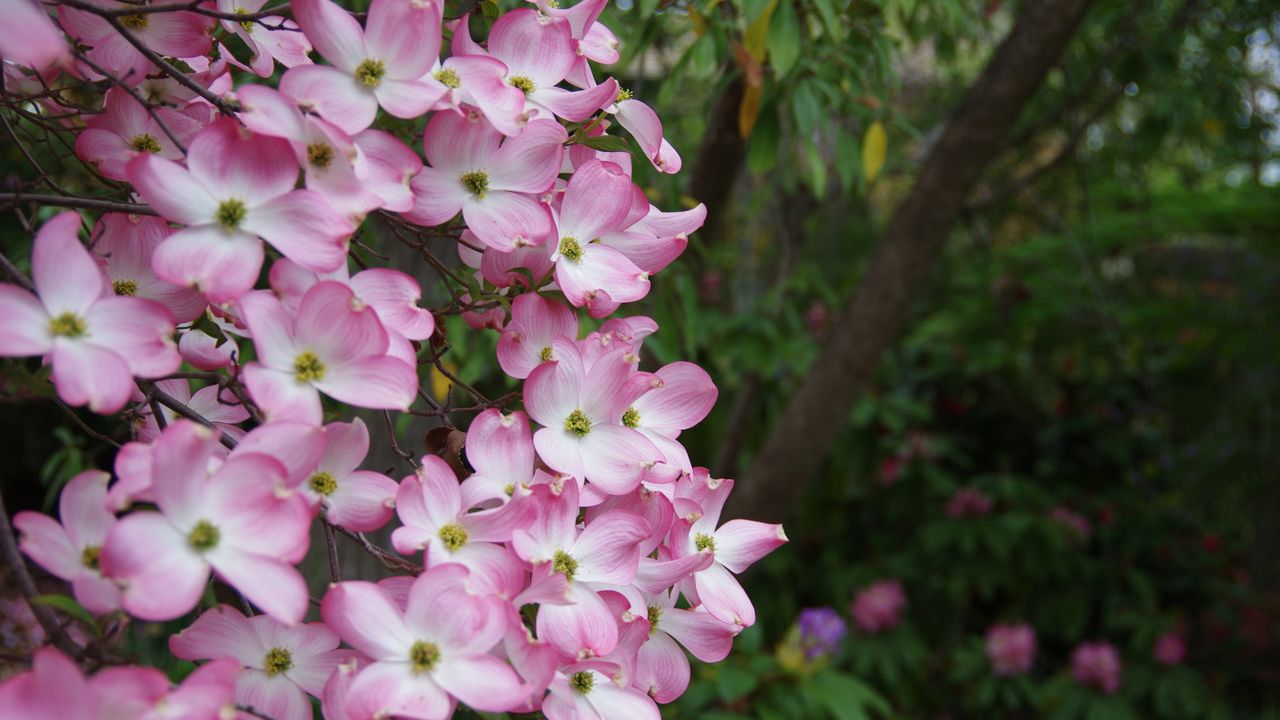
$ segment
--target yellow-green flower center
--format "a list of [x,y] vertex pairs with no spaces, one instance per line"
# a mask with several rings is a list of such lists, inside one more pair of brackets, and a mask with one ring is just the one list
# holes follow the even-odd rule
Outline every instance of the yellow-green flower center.
[[456,89],[460,87],[460,79],[455,70],[448,68],[442,68],[434,73],[433,77],[442,84],[451,89]]
[[318,381],[324,378],[326,367],[312,351],[304,351],[295,358],[294,367],[295,379],[299,384]]
[[217,527],[208,521],[202,519],[196,523],[195,527],[190,532],[187,539],[189,546],[198,551],[206,551],[216,547],[220,539],[220,533]]
[[307,162],[311,165],[321,169],[326,168],[332,161],[334,157],[334,151],[332,147],[325,143],[312,143],[306,147]]
[[291,653],[289,650],[279,647],[273,647],[266,653],[263,663],[263,670],[268,677],[274,677],[291,669],[293,665]]
[[320,471],[312,475],[308,482],[310,488],[316,493],[327,496],[336,491],[338,484],[332,474],[324,471]]
[[572,674],[569,679],[569,683],[573,690],[580,694],[585,695],[589,693],[594,687],[594,677],[590,671],[580,671]]
[[576,409],[566,418],[565,425],[565,429],[574,433],[579,437],[583,437],[590,433],[592,423],[582,410]]
[[[243,20],[239,22],[240,26],[248,32],[253,32],[254,25],[254,21],[245,21]],[[247,9],[238,6],[234,11],[235,15],[246,16],[251,14]]]
[[354,75],[361,83],[372,88],[379,86],[386,72],[385,62],[381,60],[371,59],[366,59],[359,64],[356,69]]
[[245,218],[247,214],[247,207],[244,201],[233,198],[222,201],[219,205],[215,216],[218,223],[228,230],[233,230],[238,228]]
[[486,171],[470,171],[462,174],[459,179],[463,186],[474,196],[478,199],[484,199],[489,187],[489,179]]
[[131,30],[142,30],[147,28],[149,24],[149,19],[147,14],[130,14],[121,16],[120,15],[119,20],[122,25]]
[[622,414],[622,421],[623,425],[629,428],[638,428],[640,421],[640,413],[634,407],[630,407]]
[[708,550],[708,549],[714,553],[716,546],[715,540],[713,536],[702,533],[698,533],[695,538],[695,546],[698,551]]
[[543,363],[549,361],[553,359],[553,351],[552,347],[548,346],[544,346],[540,352],[540,359]]
[[436,644],[424,641],[417,641],[411,646],[410,655],[411,670],[415,675],[431,671],[440,659],[440,651]]
[[100,561],[101,549],[99,546],[89,545],[83,549],[81,557],[81,562],[83,566],[94,571],[98,571],[100,567],[99,562]]
[[457,524],[451,523],[443,526],[439,529],[439,536],[447,549],[451,551],[455,551],[465,545],[468,539],[468,534],[464,528]]
[[518,75],[508,79],[511,85],[519,89],[526,95],[532,92],[535,88],[534,82],[526,76],[522,75]]
[[513,496],[515,489],[515,483],[509,483],[503,487],[504,493],[508,496]]
[[49,321],[49,331],[52,336],[59,337],[77,338],[86,335],[87,327],[84,319],[72,312],[65,312]]
[[140,152],[159,153],[162,148],[157,138],[147,133],[142,133],[132,138],[131,145],[135,151]]
[[562,550],[556,550],[553,556],[552,567],[553,571],[565,575],[566,579],[572,581],[578,568],[578,561],[566,552]]
[[633,95],[631,91],[620,87],[616,98],[616,102],[619,102],[632,99]]
[[139,285],[133,280],[123,279],[113,281],[113,290],[116,295],[131,296],[135,296]]
[[651,637],[657,629],[662,615],[662,609],[658,606],[648,606],[647,617],[650,624],[649,634]]
[[573,262],[577,263],[581,261],[583,250],[578,240],[571,236],[566,236],[561,238],[559,248],[559,253],[564,257]]

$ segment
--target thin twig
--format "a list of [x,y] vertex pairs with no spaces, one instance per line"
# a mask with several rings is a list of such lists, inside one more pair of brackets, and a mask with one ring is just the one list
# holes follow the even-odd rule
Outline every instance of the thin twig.
[[156,211],[145,205],[94,198],[85,198],[72,196],[18,193],[0,193],[0,203],[13,204],[28,202],[49,206],[81,208],[152,216],[157,215]]
[[40,595],[22,557],[2,497],[0,497],[0,549],[23,596],[47,636],[58,649],[73,657],[79,657],[83,650],[71,640],[50,608],[33,600]]

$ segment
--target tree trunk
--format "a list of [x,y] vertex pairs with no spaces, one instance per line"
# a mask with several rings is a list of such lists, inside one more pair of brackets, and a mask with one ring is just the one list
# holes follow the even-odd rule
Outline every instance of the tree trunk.
[[770,439],[731,499],[731,514],[766,520],[782,520],[801,489],[819,469],[832,443],[846,427],[851,408],[872,378],[882,355],[900,334],[916,291],[923,286],[971,191],[1007,136],[1019,114],[1074,35],[1092,0],[1030,0],[978,79],[969,88],[922,167],[911,192],[897,208],[859,284],[834,327],[836,331],[770,433]]

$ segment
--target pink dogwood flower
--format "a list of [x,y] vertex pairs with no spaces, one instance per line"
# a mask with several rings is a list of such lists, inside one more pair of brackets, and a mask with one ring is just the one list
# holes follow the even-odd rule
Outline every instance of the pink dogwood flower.
[[560,169],[567,133],[561,124],[548,120],[531,121],[517,136],[504,140],[501,133],[479,116],[443,112],[435,115],[428,124],[424,138],[425,153],[428,165],[411,181],[416,205],[403,216],[418,224],[432,226],[447,222],[460,212],[475,237],[489,247],[505,251],[528,245],[541,245],[552,228],[548,211],[535,196],[550,189]]
[[127,92],[118,88],[112,88],[105,94],[103,114],[90,117],[86,122],[86,127],[77,137],[75,146],[78,157],[96,167],[106,177],[117,180],[127,180],[126,167],[131,159],[141,153],[150,153],[169,160],[180,161],[184,154],[168,135],[170,131],[185,145],[204,125],[191,116],[167,107],[153,108],[154,116]]
[[631,133],[654,168],[663,173],[672,174],[678,173],[682,166],[682,159],[676,150],[664,137],[661,121],[651,107],[641,101],[631,98],[630,93],[623,93],[618,96],[617,102],[608,109],[617,119],[620,125]]
[[1080,643],[1072,653],[1072,674],[1076,681],[1084,685],[1093,687],[1108,695],[1116,693],[1121,685],[1122,663],[1118,650],[1112,645],[1104,641]]
[[104,258],[106,275],[115,294],[139,297],[156,301],[169,309],[178,324],[194,321],[207,308],[207,303],[200,293],[165,281],[156,276],[152,268],[152,258],[156,249],[172,233],[162,218],[115,213],[106,213],[100,217],[92,232],[94,252]]
[[392,533],[393,546],[406,556],[423,550],[427,568],[447,563],[463,565],[471,571],[471,580],[478,591],[513,597],[523,589],[526,574],[509,550],[500,544],[510,541],[514,530],[526,524],[530,508],[523,502],[508,503],[495,508],[475,511],[464,505],[461,489],[453,472],[443,460],[435,456],[427,456],[415,474],[405,478],[400,484],[395,503],[396,512],[403,525]]
[[249,390],[269,420],[295,420],[315,424],[321,423],[320,392],[357,407],[404,410],[412,403],[417,391],[416,369],[402,361],[385,355],[389,340],[373,308],[358,301],[350,288],[338,282],[327,281],[315,284],[303,297],[296,315],[291,318],[278,299],[266,292],[250,293],[239,300],[243,316],[253,334],[259,360],[244,366],[245,380]]
[[175,284],[200,288],[213,303],[236,299],[254,286],[264,258],[260,237],[303,267],[318,271],[333,270],[344,262],[352,224],[329,205],[322,195],[313,191],[294,189],[299,166],[287,141],[247,132],[231,118],[220,118],[199,133],[188,148],[187,168],[149,153],[137,156],[128,164],[128,178],[149,203],[167,219],[188,226],[168,238],[156,251],[152,262],[158,276]]
[[564,338],[553,340],[553,359],[535,368],[526,381],[524,399],[530,417],[544,426],[533,435],[539,457],[552,469],[589,481],[602,492],[612,496],[627,493],[639,486],[647,469],[662,458],[661,452],[640,432],[623,424],[623,414],[635,393],[628,393],[628,385],[646,379],[633,373],[638,359],[621,347],[597,361],[588,372],[576,343]]
[[526,293],[517,297],[511,304],[511,319],[504,328],[497,349],[497,359],[504,372],[515,378],[524,379],[541,363],[554,359],[554,342],[557,338],[576,339],[578,332],[578,321],[573,311],[555,300],[533,293]]
[[613,312],[621,303],[637,301],[649,293],[649,277],[617,249],[595,242],[601,236],[623,230],[632,225],[647,213],[649,205],[643,193],[618,166],[593,160],[580,167],[569,180],[560,209],[556,216],[555,241],[548,244],[550,258],[555,264],[556,283],[575,307],[587,306],[592,317],[603,317]]
[[356,469],[364,461],[369,449],[369,436],[367,428],[361,419],[357,418],[350,423],[330,423],[323,428],[327,443],[326,449],[317,467],[299,490],[312,506],[323,507],[328,520],[334,524],[356,532],[369,532],[384,526],[392,514],[397,485],[393,480],[380,473]]
[[599,660],[587,660],[566,667],[557,672],[548,689],[550,693],[543,703],[542,711],[549,720],[582,720],[606,717],[619,720],[659,720],[661,715],[655,702],[638,687],[620,687],[613,678],[618,671],[618,664]]
[[1031,670],[1036,655],[1036,637],[1034,629],[1026,623],[1017,625],[1003,624],[994,624],[988,629],[985,639],[985,650],[994,674],[1000,676],[1008,676],[1026,673]]
[[285,485],[286,470],[277,460],[265,455],[248,453],[229,459],[210,474],[209,467],[219,442],[211,430],[186,420],[170,425],[152,447],[152,483],[150,491],[159,511],[133,512],[113,526],[107,536],[100,560],[103,573],[121,586],[123,608],[132,615],[151,621],[177,618],[194,607],[203,592],[211,569],[272,617],[289,624],[298,622],[306,611],[308,598],[305,583],[293,564],[301,560],[307,549],[310,514],[299,496],[289,493]]
[[[310,41],[294,21],[268,14],[259,21],[237,21],[225,19],[219,20],[222,29],[239,37],[251,51],[250,69],[260,77],[267,78],[273,74],[276,60],[288,68],[311,64],[308,54],[312,49]],[[244,15],[257,14],[265,4],[267,0],[218,0],[217,8],[220,12]],[[229,56],[224,52],[223,57]]]
[[443,3],[433,0],[376,0],[370,6],[365,29],[346,10],[329,0],[296,0],[292,7],[294,18],[317,50],[332,65],[313,65],[291,68],[281,80],[280,91],[351,135],[371,125],[380,106],[396,118],[416,118],[430,110],[447,90],[441,83],[420,80],[434,64],[440,49]]
[[681,582],[680,590],[691,603],[702,607],[718,620],[742,628],[753,625],[756,617],[754,607],[734,575],[742,573],[750,566],[788,541],[782,526],[737,518],[720,525],[719,521],[724,502],[733,486],[732,479],[712,479],[704,468],[696,468],[693,474],[680,482],[676,487],[677,498],[694,501],[702,512],[695,514],[692,522],[687,518],[676,523],[672,530],[671,551],[678,559],[708,551],[715,561]]
[[663,453],[667,463],[686,473],[692,473],[693,469],[686,450],[677,439],[681,431],[693,427],[703,420],[712,409],[718,396],[718,390],[707,373],[696,364],[685,362],[674,362],[656,371],[650,388],[636,399],[622,414],[622,425],[638,430]]
[[507,628],[505,600],[473,593],[467,586],[468,571],[463,566],[448,564],[425,571],[410,586],[406,607],[400,608],[385,589],[369,582],[343,582],[331,587],[322,601],[321,612],[325,623],[350,645],[374,661],[358,673],[347,692],[345,710],[355,720],[394,716],[441,720],[451,715],[455,698],[474,709],[486,712],[503,712],[524,703],[527,691],[509,665],[488,652],[500,641]]
[[106,502],[109,473],[90,470],[75,475],[62,490],[59,500],[60,523],[42,514],[22,511],[13,517],[13,526],[21,533],[20,544],[22,551],[53,575],[71,583],[75,597],[82,606],[94,613],[105,613],[119,608],[119,592],[115,585],[103,578],[99,564],[103,545],[109,531],[116,521]]
[[559,605],[545,603],[540,606],[536,622],[537,634],[570,657],[604,656],[613,651],[618,642],[618,627],[613,615],[597,592],[607,586],[627,586],[635,578],[640,559],[640,541],[648,536],[650,529],[644,518],[626,511],[612,511],[597,518],[579,530],[576,525],[579,495],[576,483],[568,482],[536,486],[530,500],[536,509],[536,520],[513,534],[513,548],[521,558],[534,565],[534,584],[550,575],[559,574],[566,579],[569,604]]
[[514,498],[523,496],[534,483],[534,446],[526,415],[518,411],[507,415],[496,409],[488,409],[477,415],[468,429],[465,447],[467,461],[476,471],[460,485],[463,506],[489,508],[507,504]]
[[67,211],[46,222],[37,235],[32,256],[32,267],[36,296],[14,285],[0,284],[0,316],[6,320],[0,328],[0,357],[46,356],[52,366],[52,379],[62,400],[74,406],[88,405],[93,412],[115,413],[125,405],[134,387],[132,377],[159,377],[175,371],[182,362],[171,338],[175,324],[168,310],[152,300],[108,294],[102,269],[75,236],[81,216]]
[[851,608],[851,613],[855,621],[862,630],[874,634],[897,626],[901,621],[901,615],[907,603],[901,584],[898,580],[884,580],[873,583],[855,595]]
[[[136,85],[147,75],[157,70],[145,56],[102,16],[62,4],[58,8],[62,25],[69,35],[90,48],[86,54],[89,59],[116,77]],[[137,40],[161,56],[188,58],[206,55],[212,47],[209,31],[214,23],[213,19],[192,12],[176,11],[172,12],[128,14],[118,16],[117,20]],[[126,10],[136,6],[110,0],[93,0],[92,4],[104,10]],[[144,6],[153,4],[145,1]]]
[[455,30],[453,38],[453,51],[456,56],[488,55],[502,62],[505,67],[505,82],[524,93],[525,114],[537,112],[549,117],[559,117],[575,122],[584,120],[616,98],[618,90],[616,81],[611,79],[591,89],[572,91],[557,87],[566,77],[579,59],[574,50],[571,26],[567,19],[545,15],[531,8],[519,8],[501,15],[489,32],[487,52],[478,47],[471,39],[464,19]]
[[382,204],[381,196],[363,187],[363,181],[368,175],[368,164],[363,154],[347,134],[332,124],[312,115],[305,114],[288,98],[277,91],[262,85],[244,85],[236,93],[244,110],[240,118],[249,129],[260,134],[287,140],[304,171],[307,187],[322,194],[332,207],[345,215],[358,219]]
[[329,677],[339,665],[352,657],[354,651],[338,649],[338,636],[321,623],[301,623],[289,627],[266,615],[246,617],[230,606],[220,605],[203,613],[192,625],[169,639],[169,646],[174,655],[185,660],[232,660],[244,667],[235,680],[235,699],[240,705],[248,706],[277,720],[311,720],[312,710],[307,695],[320,696]]

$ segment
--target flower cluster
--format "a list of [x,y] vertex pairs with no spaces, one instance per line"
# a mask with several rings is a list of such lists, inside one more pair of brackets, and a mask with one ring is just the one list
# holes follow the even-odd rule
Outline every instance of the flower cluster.
[[895,579],[876,581],[855,594],[849,612],[860,629],[868,633],[873,634],[896,627],[902,620],[902,613],[907,605],[907,600],[900,581]]
[[1008,676],[1026,673],[1030,671],[1034,662],[1036,653],[1036,635],[1033,627],[1026,623],[1014,625],[997,623],[988,628],[985,639],[985,650],[995,675]]
[[[88,245],[78,237],[88,218],[70,210],[44,221],[33,243],[31,277],[0,286],[0,357],[40,357],[62,402],[106,415],[124,411],[134,437],[115,456],[114,472],[86,471],[62,490],[59,519],[23,512],[14,518],[26,556],[69,585],[89,613],[188,623],[168,641],[174,656],[205,663],[177,689],[150,668],[110,667],[87,679],[62,653],[41,649],[31,670],[0,685],[0,717],[229,717],[237,706],[277,720],[309,719],[314,697],[329,718],[449,718],[460,703],[481,712],[542,712],[547,718],[648,717],[685,691],[691,672],[687,655],[718,662],[756,613],[736,576],[787,540],[780,525],[720,518],[733,483],[694,465],[679,436],[707,416],[718,395],[710,376],[691,362],[641,370],[641,344],[658,326],[646,317],[608,317],[650,292],[650,277],[680,256],[706,209],[660,210],[632,180],[632,148],[659,172],[675,173],[682,164],[652,109],[597,72],[618,58],[618,40],[598,19],[605,0],[520,7],[484,23],[467,15],[446,19],[442,0],[376,0],[359,16],[328,0],[297,0],[264,13],[261,0],[182,5],[64,0],[52,17],[27,0],[9,0],[10,31],[0,32],[6,87],[57,122],[84,109],[51,88],[68,79],[102,90],[100,111],[69,125],[78,159],[109,186],[132,193],[92,220]],[[456,410],[418,387],[423,365],[444,373],[437,317],[449,313],[500,333],[495,363],[524,386],[518,394]],[[435,417],[447,425],[468,411],[463,464],[400,451],[411,470],[400,480],[360,468],[370,450],[370,431],[360,419],[340,420],[346,406]],[[314,602],[299,570],[316,523],[350,536],[398,574],[375,583],[340,577]],[[454,300],[433,314],[415,272],[365,266],[352,246],[360,232],[401,241],[440,273]],[[208,602],[210,582],[243,599],[245,611]],[[456,248],[466,268],[450,269],[432,252],[432,242]],[[395,520],[391,552],[363,538]],[[579,309],[600,324],[580,326]]]

